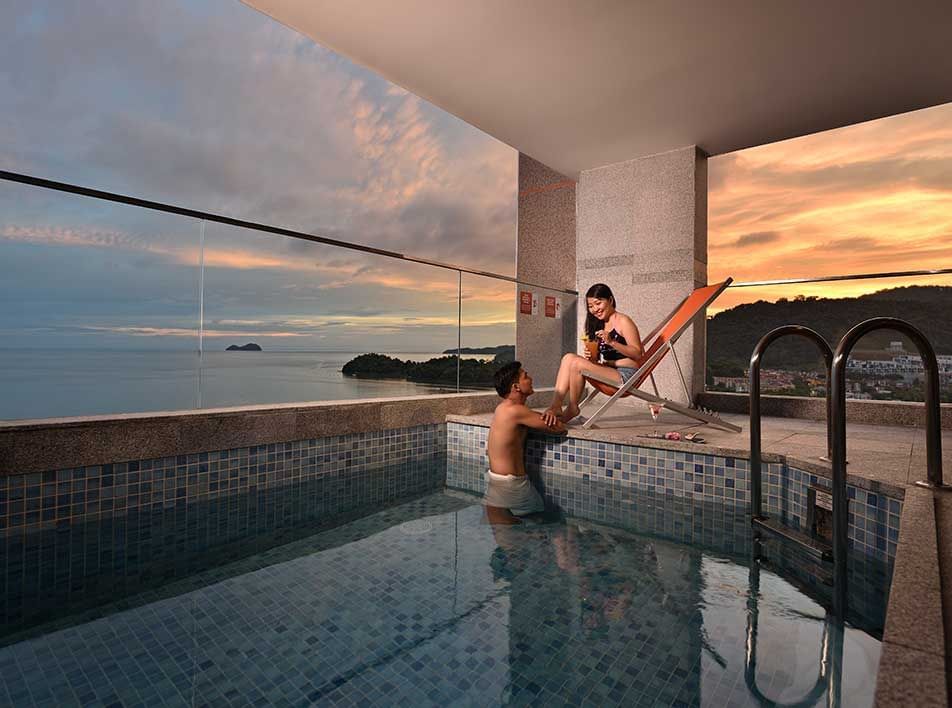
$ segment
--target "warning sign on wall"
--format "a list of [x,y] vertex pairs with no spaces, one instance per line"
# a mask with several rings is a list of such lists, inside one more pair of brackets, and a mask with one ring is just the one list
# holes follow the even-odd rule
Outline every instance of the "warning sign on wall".
[[555,318],[556,316],[557,298],[554,296],[545,296],[545,316],[549,318]]
[[520,314],[531,315],[533,308],[533,293],[530,291],[520,291],[519,296],[519,310]]

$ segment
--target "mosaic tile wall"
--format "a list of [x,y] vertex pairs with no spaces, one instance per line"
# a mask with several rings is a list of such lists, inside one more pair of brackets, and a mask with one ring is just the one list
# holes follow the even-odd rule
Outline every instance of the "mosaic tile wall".
[[[749,508],[748,460],[735,458],[568,438],[531,434],[527,443],[527,463],[530,473],[538,476],[548,496],[569,513],[589,518],[601,508],[631,506],[634,492],[647,493],[738,507],[745,514]],[[901,501],[849,486],[849,537],[851,547],[877,558],[891,561],[895,556]],[[447,423],[447,486],[479,493],[485,492],[486,455],[485,450],[488,428],[458,423]],[[830,481],[778,463],[766,465],[763,484],[765,514],[781,517],[787,523],[798,528],[805,523],[808,484],[829,488]],[[582,480],[590,479],[609,483],[597,486],[599,496],[591,498],[571,497],[561,490],[567,479],[580,474]]]
[[[493,527],[484,523],[478,497],[437,493],[148,592],[134,608],[109,606],[0,650],[0,705],[27,708],[70,706],[599,706],[763,706],[745,686],[746,629],[752,609],[758,612],[756,656],[760,688],[780,701],[814,683],[821,656],[819,609],[812,598],[799,596],[784,579],[705,552],[586,521]],[[852,704],[871,704],[875,684],[864,644],[857,651],[833,652],[829,660]]]
[[[142,510],[162,508],[181,502],[193,502],[329,477],[339,482],[329,503],[344,508],[354,500],[354,480],[364,472],[401,463],[443,459],[445,427],[437,424],[417,427],[239,448],[214,452],[0,477],[0,535],[7,536],[44,528],[52,528],[64,521],[91,520]],[[387,488],[369,490],[379,499],[400,494],[406,488],[420,486],[420,480],[394,477]]]
[[275,542],[286,542],[287,531],[303,525],[305,533],[366,508],[378,509],[397,501],[443,488],[445,479],[445,425],[426,426],[259,446],[208,453],[0,478],[0,630],[24,626],[78,605],[94,605],[104,598],[120,596],[256,550]]
[[[848,519],[850,546],[868,555],[894,560],[898,541],[902,502],[898,499],[852,486],[847,484],[849,503]],[[798,529],[806,525],[808,490],[811,486],[830,490],[832,486],[830,479],[778,463],[766,465],[763,479],[764,507],[766,513],[777,515],[788,525]]]

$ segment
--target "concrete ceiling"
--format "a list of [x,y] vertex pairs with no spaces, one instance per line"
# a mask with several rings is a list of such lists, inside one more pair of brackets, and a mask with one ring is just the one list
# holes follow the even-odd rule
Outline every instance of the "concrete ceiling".
[[360,0],[244,0],[247,4],[414,93],[528,155],[571,177],[586,169],[695,144],[714,155],[952,101],[952,0],[654,0]]

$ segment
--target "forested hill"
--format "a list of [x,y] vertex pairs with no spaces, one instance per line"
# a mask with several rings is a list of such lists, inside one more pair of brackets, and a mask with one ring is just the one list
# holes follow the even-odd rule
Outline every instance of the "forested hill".
[[[952,287],[928,286],[912,286],[885,290],[856,298],[831,299],[799,296],[791,300],[782,299],[773,304],[763,301],[741,305],[717,314],[707,322],[707,344],[709,369],[716,375],[735,375],[748,366],[751,353],[757,341],[770,330],[786,324],[801,324],[816,330],[835,348],[843,334],[856,324],[872,317],[887,316],[907,320],[925,333],[938,354],[952,353]],[[815,369],[818,358],[815,345],[798,337],[788,337],[773,344],[765,357],[764,366],[791,369]],[[882,349],[891,341],[903,340],[907,352],[915,352],[911,342],[894,331],[882,330],[871,334],[861,340],[854,351]]]

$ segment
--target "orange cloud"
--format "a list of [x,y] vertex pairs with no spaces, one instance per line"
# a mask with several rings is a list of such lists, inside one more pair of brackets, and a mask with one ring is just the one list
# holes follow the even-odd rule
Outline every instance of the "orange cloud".
[[[952,267],[952,104],[713,158],[710,162],[709,231],[709,278],[713,281],[729,275],[738,281],[748,281]],[[741,289],[726,292],[718,302],[720,308],[753,300],[811,294],[827,297],[852,296],[910,282],[862,280],[799,286]],[[916,280],[920,284],[941,284],[936,278]]]
[[[170,336],[177,337],[197,337],[198,333],[197,329],[192,328],[113,326],[92,326],[88,325],[81,328],[85,330],[138,337]],[[249,334],[246,330],[223,330],[207,329],[203,331],[205,337],[244,337]],[[278,331],[256,331],[254,336],[283,337],[296,337],[309,336],[304,332]]]

